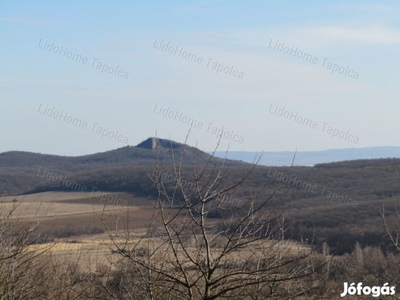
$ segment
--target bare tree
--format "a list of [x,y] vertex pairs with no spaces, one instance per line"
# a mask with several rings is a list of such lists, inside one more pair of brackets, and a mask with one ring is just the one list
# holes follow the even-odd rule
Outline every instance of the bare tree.
[[379,275],[378,272],[372,272],[383,278],[393,284],[400,285],[400,268],[400,243],[399,238],[400,232],[398,228],[400,224],[400,213],[396,204],[394,207],[394,211],[393,215],[389,218],[386,212],[385,205],[383,205],[381,215],[386,233],[387,236],[391,245],[390,249],[386,249],[387,253],[385,259],[380,259],[382,255],[374,255],[375,260],[381,262],[376,264],[380,266]]
[[[212,154],[204,165],[197,165],[195,157],[190,168],[183,164],[183,157],[191,153],[181,153],[178,158],[171,145],[172,166],[163,166],[157,158],[154,172],[150,175],[157,190],[153,220],[147,231],[141,234],[127,229],[123,239],[116,238],[110,233],[116,251],[123,257],[121,261],[124,270],[118,281],[118,287],[131,290],[130,299],[220,299],[224,298],[247,299],[287,299],[300,296],[306,299],[310,289],[318,285],[318,278],[313,277],[326,262],[313,259],[313,249],[309,246],[284,239],[286,227],[285,220],[289,207],[273,200],[275,195],[280,191],[281,185],[276,186],[271,192],[266,193],[268,181],[258,187],[251,187],[250,178],[257,167],[257,161],[239,176],[233,179],[227,159],[217,159]],[[239,190],[248,191],[247,196],[236,196]],[[166,180],[166,172],[173,175],[173,180]]]

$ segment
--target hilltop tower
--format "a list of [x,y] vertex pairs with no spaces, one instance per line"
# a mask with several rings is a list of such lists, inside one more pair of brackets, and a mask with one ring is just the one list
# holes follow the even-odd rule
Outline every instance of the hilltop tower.
[[156,150],[158,139],[154,137],[151,137],[137,145],[138,147],[148,149],[154,150],[155,148]]
[[164,139],[160,139],[155,137],[151,137],[137,145],[137,147],[151,150],[155,150],[157,148],[155,147],[166,149],[178,149],[184,146],[186,145],[184,145],[170,140]]

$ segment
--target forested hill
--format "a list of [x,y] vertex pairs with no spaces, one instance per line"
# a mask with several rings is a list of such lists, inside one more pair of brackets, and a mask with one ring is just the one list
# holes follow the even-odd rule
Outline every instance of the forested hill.
[[[134,167],[154,167],[156,160],[164,164],[171,164],[173,155],[179,159],[184,152],[182,164],[193,164],[193,160],[199,165],[204,165],[211,159],[210,155],[196,148],[166,139],[149,138],[136,146],[128,146],[110,151],[88,155],[72,157],[27,152],[15,151],[0,153],[0,195],[6,195],[17,194],[33,190],[37,186],[42,186],[47,184],[46,180],[40,177],[41,171],[52,172],[58,176],[64,176],[73,177],[77,174],[84,173],[89,176],[95,176],[99,172],[106,173],[110,171],[112,173],[119,168]],[[216,157],[212,159],[211,164],[219,162],[223,160]],[[230,161],[230,165],[243,165],[244,163],[234,161]]]
[[128,146],[105,152],[88,155],[72,157],[42,154],[38,153],[15,151],[0,153],[0,166],[3,168],[14,168],[33,173],[37,172],[37,167],[50,167],[62,171],[72,172],[131,165],[141,165],[154,164],[154,160],[157,152],[158,159],[163,160],[171,158],[172,149],[178,155],[184,151],[189,154],[184,157],[191,162],[190,158],[194,157],[202,164],[211,156],[193,147],[168,140],[150,138],[136,146]]

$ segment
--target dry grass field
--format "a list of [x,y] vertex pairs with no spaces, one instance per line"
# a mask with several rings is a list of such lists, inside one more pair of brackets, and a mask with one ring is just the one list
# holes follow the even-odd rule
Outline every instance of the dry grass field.
[[56,242],[34,245],[29,246],[27,250],[30,251],[37,251],[39,252],[45,250],[52,256],[55,262],[67,262],[78,265],[81,271],[97,272],[103,266],[112,266],[122,258],[110,250],[114,247],[113,246],[107,233],[101,233],[103,234],[89,235],[60,239]]
[[[102,195],[117,195],[117,199],[123,199],[129,206],[114,205],[109,204],[98,197],[94,197],[90,193],[68,192],[46,192],[12,197],[0,197],[0,214],[7,214],[13,210],[11,217],[21,222],[38,223],[42,231],[61,230],[69,227],[76,228],[91,226],[104,229],[106,225],[118,244],[124,242],[123,234],[124,228],[129,227],[133,232],[129,242],[133,245],[144,232],[146,224],[149,224],[153,216],[153,207],[150,199],[135,197],[127,193],[106,193]],[[85,234],[73,235],[58,239],[54,242],[30,246],[30,250],[42,250],[49,247],[51,255],[55,258],[74,262],[78,261],[83,269],[95,271],[99,266],[114,262],[122,257],[112,253],[111,249],[115,249],[110,240],[109,232],[91,235]],[[274,246],[275,250],[280,248],[293,253],[307,251],[306,246],[285,242]],[[250,255],[250,253],[241,253],[241,255]]]
[[0,197],[0,216],[5,216],[10,215],[10,219],[22,223],[36,224],[39,231],[52,236],[60,236],[74,239],[74,236],[82,236],[87,234],[98,233],[104,231],[105,226],[113,230],[126,228],[135,229],[143,228],[151,219],[153,215],[153,207],[151,201],[145,198],[135,197],[127,193],[103,193],[124,201],[129,205],[123,206],[110,204],[98,197],[94,197],[89,193],[63,192],[46,192],[41,193],[11,197]]
[[[135,197],[127,193],[102,193],[103,199],[95,196],[96,194],[77,192],[46,192],[34,194],[16,196],[0,197],[0,215],[6,216],[10,213],[10,219],[23,223],[34,223],[39,225],[41,231],[46,232],[67,230],[65,228],[71,228],[71,232],[75,232],[82,228],[93,228],[104,229],[104,225],[112,230],[129,227],[140,232],[153,216],[153,205],[147,198]],[[110,249],[111,245],[108,233],[90,235],[86,234],[73,235],[58,239],[54,242],[28,246],[30,250],[39,251],[47,249],[54,258],[79,263],[83,269],[95,271],[98,267],[118,258],[117,255],[112,255]],[[116,199],[124,201],[125,205],[118,205],[108,204],[106,196],[113,196],[108,199]]]
[[[151,199],[136,197],[127,193],[103,193],[103,200],[88,193],[48,192],[13,197],[0,197],[0,216],[12,213],[8,219],[14,224],[35,224],[44,235],[48,234],[52,237],[25,247],[24,252],[34,256],[43,254],[40,258],[44,265],[48,264],[62,274],[69,272],[77,278],[99,280],[102,284],[115,282],[125,271],[130,277],[134,273],[132,258],[146,260],[151,255],[154,266],[171,268],[172,272],[177,272],[176,259],[194,279],[204,264],[204,248],[201,234],[190,232],[185,233],[181,236],[183,244],[178,247],[178,258],[174,257],[171,247],[161,229],[154,237],[141,239],[148,231],[148,226],[154,219],[154,208]],[[320,260],[321,254],[314,253],[309,245],[287,240],[265,240],[261,239],[247,247],[238,248],[225,254],[214,276],[221,276],[255,265],[269,264],[272,269],[276,268],[276,262],[283,262],[297,257],[313,257]],[[213,238],[213,250],[212,259],[217,258],[219,254],[225,251],[226,237]],[[105,201],[108,196],[125,201],[128,205],[114,205]],[[221,219],[208,219],[208,226],[218,225]],[[178,225],[186,220],[179,215],[176,220]],[[233,276],[233,280],[242,280],[240,274]],[[90,233],[87,229],[96,228],[101,230]],[[85,288],[86,281],[82,281],[81,288]],[[122,248],[119,252],[116,244]],[[127,237],[126,228],[130,229]],[[128,286],[135,286],[131,281]]]
[[[89,224],[98,223],[97,217],[104,215],[112,215],[129,216],[136,224],[140,224],[140,220],[146,221],[151,216],[152,208],[152,203],[148,199],[140,197],[135,197],[127,193],[102,193],[102,195],[109,196],[112,201],[108,202],[106,198],[95,197],[96,194],[78,192],[47,192],[27,195],[0,197],[0,214],[3,215],[9,214],[12,210],[11,218],[18,219],[22,221],[34,221],[44,223],[51,223],[56,226],[58,225],[75,224]],[[127,205],[114,204],[116,200]]]
[[[59,239],[57,242],[34,245],[29,246],[28,250],[39,252],[45,250],[52,255],[55,260],[60,262],[65,261],[76,264],[83,270],[87,271],[94,272],[105,266],[112,268],[117,262],[123,260],[122,256],[116,253],[116,247],[110,238],[110,234],[117,245],[124,245],[128,249],[132,249],[136,244],[138,248],[143,247],[153,249],[160,247],[160,239],[140,239],[140,236],[145,233],[145,229],[136,229],[131,234],[128,244],[122,232],[118,233],[114,232]],[[274,255],[281,257],[287,257],[310,254],[311,249],[306,245],[290,241],[263,241],[253,248],[233,252],[225,257],[224,261],[228,262],[228,265],[236,261],[247,261],[251,259],[264,257]],[[172,251],[162,251],[158,256],[164,260],[168,259],[173,262]],[[198,250],[193,242],[193,247],[189,247],[185,249],[195,257]],[[217,254],[222,248],[217,248],[214,248]],[[189,265],[191,261],[186,261]],[[186,260],[182,257],[182,261]]]

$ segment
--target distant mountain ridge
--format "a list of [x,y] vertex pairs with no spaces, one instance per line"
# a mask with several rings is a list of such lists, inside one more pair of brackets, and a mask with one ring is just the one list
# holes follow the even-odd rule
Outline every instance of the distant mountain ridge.
[[[87,155],[71,157],[16,151],[0,153],[0,195],[9,195],[30,192],[35,192],[58,189],[57,185],[44,178],[43,174],[52,174],[56,177],[74,180],[78,183],[102,187],[106,190],[112,186],[113,190],[121,189],[126,191],[133,187],[137,191],[143,190],[143,185],[137,185],[137,182],[141,182],[143,177],[147,177],[146,170],[154,170],[156,161],[165,166],[172,166],[172,156],[175,155],[176,162],[183,153],[182,165],[192,169],[194,160],[197,166],[203,166],[207,164],[220,164],[226,152],[217,152],[215,157],[194,147],[166,139],[162,139],[151,137],[135,146],[128,146],[109,151]],[[346,149],[309,152],[297,152],[295,159],[294,166],[309,166],[337,161],[367,159],[390,157],[399,157],[400,147],[374,147],[362,149]],[[258,165],[277,166],[287,166],[292,164],[294,152],[265,152]],[[246,169],[256,156],[256,152],[233,152],[228,152],[226,164],[232,167]],[[344,163],[350,167],[359,164],[374,164],[374,162],[354,162]],[[377,164],[386,164],[382,161]]]
[[[317,164],[351,160],[389,158],[400,158],[400,147],[393,147],[390,146],[386,147],[373,147],[361,148],[339,149],[334,149],[319,151],[298,151],[297,153],[288,151],[276,152],[262,152],[230,151],[227,155],[227,159],[239,160],[246,162],[251,163],[262,154],[259,164],[269,166],[291,166],[294,157],[294,166],[313,166]],[[226,153],[225,151],[218,151],[214,154],[218,157],[225,157]]]

